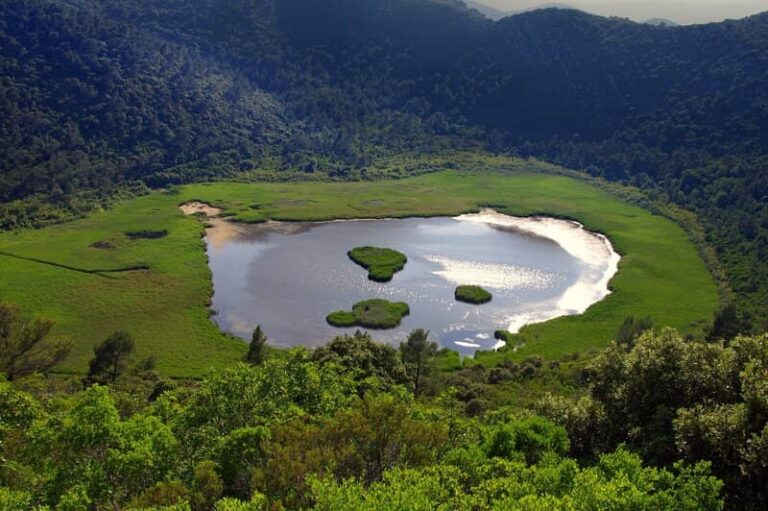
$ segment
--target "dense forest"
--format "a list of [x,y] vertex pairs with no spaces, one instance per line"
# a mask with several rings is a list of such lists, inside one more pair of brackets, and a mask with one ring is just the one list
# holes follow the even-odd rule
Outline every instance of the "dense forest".
[[[0,453],[0,509],[100,510],[104,509],[262,511],[266,509],[369,510],[593,510],[600,509],[677,510],[764,509],[768,499],[768,399],[768,338],[744,337],[714,343],[684,339],[672,330],[642,332],[631,326],[602,354],[589,360],[544,361],[536,357],[491,368],[476,364],[449,373],[439,370],[440,353],[425,331],[416,330],[397,347],[376,343],[366,334],[339,337],[313,352],[302,348],[280,353],[266,352],[264,333],[257,329],[243,364],[214,372],[197,382],[170,382],[154,372],[151,360],[134,360],[131,335],[119,331],[96,347],[87,377],[46,379],[23,372],[44,359],[23,366],[3,357],[1,368],[15,380],[0,382]],[[2,306],[5,323],[20,331],[35,331],[49,352],[62,346],[46,337],[46,324],[24,322],[16,309]],[[529,393],[542,386],[552,391],[529,397],[525,406],[510,400],[517,393]]]

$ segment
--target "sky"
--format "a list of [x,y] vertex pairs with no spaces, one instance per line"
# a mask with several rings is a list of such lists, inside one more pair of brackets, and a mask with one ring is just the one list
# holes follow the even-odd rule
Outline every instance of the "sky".
[[626,17],[639,21],[643,21],[652,18],[667,18],[684,24],[712,22],[732,18],[740,18],[768,10],[768,0],[478,0],[485,4],[504,11],[524,9],[555,1],[573,6],[595,14]]

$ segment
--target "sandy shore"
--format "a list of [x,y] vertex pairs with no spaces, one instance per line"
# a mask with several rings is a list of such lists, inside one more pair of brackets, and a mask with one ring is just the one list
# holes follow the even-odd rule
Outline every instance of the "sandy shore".
[[228,221],[221,217],[222,210],[205,203],[199,202],[189,202],[180,206],[181,211],[186,215],[201,215],[207,225],[206,230],[206,240],[210,247],[217,248],[223,246],[233,239],[243,234],[244,230],[244,226],[235,222]]

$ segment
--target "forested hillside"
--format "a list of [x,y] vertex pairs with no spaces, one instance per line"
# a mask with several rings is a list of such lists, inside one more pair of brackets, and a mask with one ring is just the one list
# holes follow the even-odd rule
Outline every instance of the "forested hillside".
[[[255,169],[294,170],[342,178],[387,156],[473,148],[543,158],[596,175],[644,187],[701,215],[742,304],[766,326],[760,306],[768,288],[768,183],[764,172],[768,142],[768,14],[737,21],[669,29],[560,9],[539,10],[491,22],[454,0],[147,0],[8,0],[0,5],[0,63],[3,81],[0,132],[0,200],[9,201],[40,193],[62,204],[81,189],[103,189],[138,179],[152,186],[226,176]],[[29,223],[29,214],[19,214],[17,223]]]

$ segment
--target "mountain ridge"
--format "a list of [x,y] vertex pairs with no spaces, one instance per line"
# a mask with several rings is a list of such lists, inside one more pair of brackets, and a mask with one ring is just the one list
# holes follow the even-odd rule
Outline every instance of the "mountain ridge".
[[[712,241],[739,251],[723,251],[737,293],[768,295],[768,271],[744,272],[738,268],[763,266],[768,237],[768,182],[763,171],[768,131],[768,12],[740,20],[670,29],[570,10],[542,9],[490,22],[457,1],[407,0],[178,0],[80,0],[9,0],[0,6],[5,24],[0,26],[0,64],[5,82],[0,94],[0,142],[6,149],[0,156],[0,201],[12,201],[38,194],[65,205],[78,190],[102,190],[139,180],[154,186],[235,176],[245,172],[299,172],[347,179],[386,156],[433,153],[465,148],[542,158],[598,176],[650,189],[705,216]],[[27,222],[21,215],[9,225]]]

